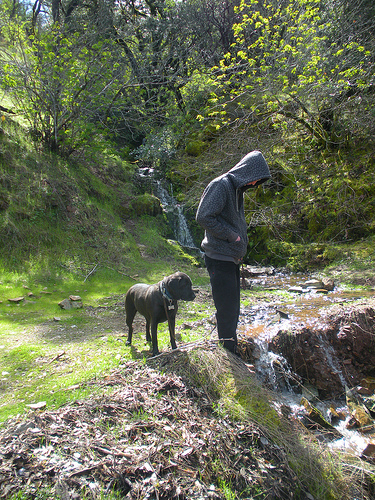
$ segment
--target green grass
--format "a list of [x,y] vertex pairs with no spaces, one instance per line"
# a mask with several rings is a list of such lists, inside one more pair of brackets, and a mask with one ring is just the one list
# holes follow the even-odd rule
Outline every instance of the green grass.
[[[92,394],[91,380],[101,377],[131,359],[141,360],[150,355],[150,347],[145,341],[145,332],[134,334],[132,347],[125,345],[127,333],[123,300],[127,289],[137,281],[153,283],[176,270],[176,261],[158,263],[149,262],[141,275],[134,279],[105,266],[99,266],[87,280],[85,272],[61,271],[56,268],[50,270],[48,276],[44,276],[41,269],[34,268],[34,274],[3,271],[0,280],[0,422],[28,409],[28,404],[45,401],[48,408],[57,407],[73,399],[88,397]],[[189,322],[205,317],[208,308],[197,303],[181,301],[177,318],[177,343],[193,342],[202,338],[203,327],[189,328]],[[57,303],[71,295],[80,295],[84,307],[80,309],[62,310]],[[170,349],[169,333],[167,323],[162,323],[158,329],[159,349]],[[201,278],[196,271],[185,264],[185,271],[189,273],[194,281],[207,282],[207,278]],[[20,303],[13,303],[8,300],[17,297],[25,297]],[[192,271],[198,277],[195,281]],[[185,322],[188,328],[181,328]],[[180,262],[179,267],[183,268],[184,264]]]

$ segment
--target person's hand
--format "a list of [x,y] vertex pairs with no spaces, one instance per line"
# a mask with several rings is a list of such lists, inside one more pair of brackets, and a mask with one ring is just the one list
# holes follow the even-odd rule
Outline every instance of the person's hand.
[[241,239],[239,235],[238,235],[236,240],[234,241],[237,242],[241,241]]

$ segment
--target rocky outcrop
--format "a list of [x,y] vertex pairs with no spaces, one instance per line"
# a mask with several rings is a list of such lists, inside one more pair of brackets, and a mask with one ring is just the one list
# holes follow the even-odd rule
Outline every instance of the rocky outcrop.
[[285,357],[290,364],[294,372],[301,376],[304,382],[314,385],[319,391],[320,398],[345,397],[345,386],[352,387],[360,385],[363,378],[375,376],[375,299],[347,307],[335,306],[328,311],[323,320],[317,327],[304,327],[281,331],[273,338],[269,345],[270,350]]

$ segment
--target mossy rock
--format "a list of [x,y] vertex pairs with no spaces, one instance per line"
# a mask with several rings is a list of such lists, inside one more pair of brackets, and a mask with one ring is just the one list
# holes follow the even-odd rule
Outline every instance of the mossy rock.
[[133,217],[139,217],[143,215],[150,215],[152,218],[162,213],[163,210],[158,197],[148,193],[146,193],[141,195],[122,199],[116,209],[116,211],[122,219],[129,219]]
[[146,215],[152,216],[156,216],[162,213],[162,207],[159,199],[153,195],[147,193],[128,199],[122,200],[118,206],[116,212],[124,219],[128,219],[132,217],[136,217]]
[[162,213],[162,208],[159,199],[153,195],[146,193],[145,194],[138,196],[131,201],[131,206],[136,216],[140,216],[145,215],[155,216]]
[[199,140],[193,140],[195,141],[191,141],[186,145],[185,150],[185,152],[190,156],[198,157],[207,147],[208,146],[206,142]]

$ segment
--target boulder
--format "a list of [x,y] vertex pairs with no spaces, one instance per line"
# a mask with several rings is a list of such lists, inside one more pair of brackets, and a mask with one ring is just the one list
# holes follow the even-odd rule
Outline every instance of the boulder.
[[320,398],[343,397],[346,385],[352,387],[364,384],[364,380],[371,380],[374,375],[375,359],[375,345],[374,341],[375,321],[375,301],[373,300],[343,309],[341,305],[331,307],[323,318],[323,323],[317,326],[301,327],[279,331],[269,344],[269,350],[284,356],[291,366],[293,371],[302,377],[304,383],[308,382],[318,388]]

